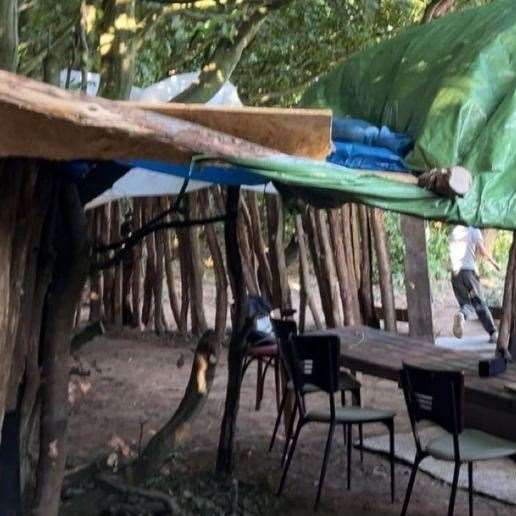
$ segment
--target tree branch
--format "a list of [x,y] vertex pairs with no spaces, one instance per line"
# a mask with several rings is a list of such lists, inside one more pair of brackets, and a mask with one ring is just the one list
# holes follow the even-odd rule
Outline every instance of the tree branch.
[[[114,256],[107,260],[93,265],[92,270],[102,270],[113,266],[120,262],[128,253],[130,249],[140,242],[144,237],[154,232],[171,228],[185,228],[197,225],[203,225],[220,222],[236,217],[236,214],[226,214],[213,217],[200,219],[179,221],[174,221],[158,224],[151,225],[150,227],[145,227],[140,230],[126,239],[118,243],[123,246]],[[110,248],[112,246],[103,246],[106,248]]]
[[[204,66],[198,79],[185,90],[170,101],[173,102],[205,103],[215,95],[226,81],[230,78],[241,58],[243,52],[253,40],[273,7],[263,5],[257,9],[241,23],[234,41],[222,39],[217,46],[209,60]],[[281,4],[286,3],[284,0]]]
[[436,19],[446,14],[453,8],[455,4],[455,0],[432,0],[426,8],[421,21],[422,24],[426,23],[434,19]]

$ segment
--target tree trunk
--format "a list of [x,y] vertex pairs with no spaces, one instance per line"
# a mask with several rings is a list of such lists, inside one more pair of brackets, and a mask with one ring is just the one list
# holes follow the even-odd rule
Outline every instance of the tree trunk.
[[236,37],[231,41],[223,37],[208,60],[208,63],[204,66],[198,79],[184,91],[171,100],[171,102],[188,103],[205,103],[211,99],[219,90],[225,82],[229,80],[241,57],[244,50],[252,41],[258,32],[269,12],[268,8],[261,10],[257,10],[248,18],[243,21],[238,29]]
[[328,276],[322,264],[321,258],[322,252],[316,224],[314,210],[310,208],[306,208],[303,217],[303,225],[308,237],[308,242],[315,274],[318,284],[322,308],[327,327],[335,327],[335,321],[331,296],[331,290],[328,281]]
[[[207,323],[204,308],[203,285],[204,267],[201,256],[200,243],[200,232],[199,227],[191,227],[186,230],[188,246],[187,245],[188,259],[188,273],[190,286],[189,290],[190,296],[192,324],[192,332],[196,335],[200,335],[207,330]],[[198,207],[198,193],[190,194],[187,200],[189,218],[193,219],[197,217],[199,212]]]
[[215,375],[221,341],[215,331],[207,330],[200,339],[196,349],[189,380],[183,397],[178,407],[171,418],[167,422],[150,440],[134,467],[134,472],[139,480],[147,478],[158,471],[174,450],[181,446],[190,437],[193,423],[207,401]]
[[112,99],[128,99],[130,94],[134,76],[136,34],[137,26],[135,14],[135,0],[103,0],[103,15],[100,26],[100,53],[101,57],[100,66],[101,81],[99,91],[99,96]]
[[9,71],[16,72],[18,64],[18,0],[0,0],[0,69],[4,69]]
[[[142,323],[141,318],[141,307],[142,303],[141,299],[142,281],[142,263],[143,257],[142,248],[143,244],[141,243],[134,247],[132,281],[131,289],[132,293],[132,302],[133,324],[135,328],[140,328]],[[134,199],[133,204],[133,219],[134,227],[141,227],[143,224],[143,219],[142,214],[143,204],[141,199]]]
[[379,328],[379,322],[375,312],[372,284],[372,254],[371,229],[368,214],[368,209],[365,205],[360,205],[358,214],[360,225],[361,249],[361,256],[362,260],[361,265],[361,279],[358,293],[362,319],[365,324],[372,327]]
[[80,297],[89,268],[89,258],[86,225],[84,214],[76,187],[73,183],[64,183],[61,189],[59,203],[60,216],[57,220],[55,239],[56,263],[53,277],[48,291],[44,316],[42,342],[42,416],[40,428],[40,460],[38,466],[36,495],[32,514],[39,516],[53,516],[57,514],[60,500],[62,482],[67,452],[66,433],[68,414],[69,353],[74,311],[77,301]]
[[179,244],[180,276],[181,276],[181,299],[180,322],[180,330],[182,333],[186,333],[188,329],[188,313],[190,302],[190,290],[188,269],[189,267],[188,244],[188,235],[186,229],[178,229],[177,233]]
[[[112,315],[113,313],[112,323],[118,327],[122,327],[123,323],[123,314],[122,310],[123,292],[122,264],[120,262],[114,266],[112,304]],[[111,213],[110,226],[111,242],[115,242],[120,240],[120,206],[118,202],[111,202]]]
[[[51,253],[46,252],[51,231],[47,227],[47,215],[54,196],[55,179],[39,172],[36,164],[26,160],[0,160],[0,174],[2,186],[0,190],[0,233],[2,244],[0,248],[0,282],[3,298],[0,306],[0,407],[1,446],[0,451],[0,506],[6,514],[18,514],[22,512],[21,493],[27,491],[25,486],[34,485],[35,479],[31,470],[27,443],[31,421],[40,419],[34,408],[40,383],[39,378],[38,350],[41,331],[41,319],[53,261]],[[24,389],[19,388],[24,378]],[[7,408],[7,414],[4,421],[4,412]]]
[[250,243],[252,240],[252,234],[249,233],[249,228],[245,222],[243,213],[245,200],[242,196],[240,203],[240,207],[237,224],[238,230],[238,244],[242,257],[242,264],[243,272],[247,289],[250,295],[259,295],[259,290],[258,283],[254,266],[253,253]]
[[351,280],[347,264],[342,237],[343,233],[342,222],[340,215],[340,210],[328,210],[328,219],[331,238],[335,255],[335,263],[344,317],[344,323],[347,325],[354,325],[358,322],[355,317],[355,313],[358,309],[358,298],[356,294],[356,286]]
[[[178,330],[181,330],[180,323],[181,325],[180,316],[180,309],[179,302],[176,290],[176,284],[173,267],[173,256],[170,238],[170,232],[166,231],[161,233],[163,242],[164,258],[166,278],[169,298],[169,302],[172,314]],[[161,208],[167,208],[170,206],[166,206],[164,202]]]
[[[223,341],[227,323],[228,297],[227,291],[228,285],[222,252],[221,251],[215,228],[211,223],[205,226],[206,239],[212,257],[214,269],[216,285],[216,298],[215,321],[215,331],[218,340]],[[210,213],[209,207],[213,205],[210,193],[207,189],[204,193],[205,216],[208,217]]]
[[371,214],[371,220],[374,237],[378,268],[383,311],[384,315],[384,326],[387,331],[396,331],[397,329],[395,306],[390,260],[386,238],[384,214],[381,210],[374,208]]
[[266,199],[269,239],[269,251],[268,255],[273,281],[273,297],[271,301],[274,308],[287,308],[291,307],[291,295],[288,280],[284,248],[284,237],[283,239],[284,225],[283,210],[281,200],[279,196],[273,196],[269,195]]
[[234,440],[237,427],[237,417],[239,405],[242,374],[242,367],[245,354],[245,344],[249,327],[245,324],[247,300],[240,253],[238,247],[234,245],[237,240],[237,217],[239,201],[239,187],[230,186],[227,193],[226,212],[230,217],[225,224],[225,240],[228,274],[232,276],[236,295],[234,301],[234,306],[232,322],[232,330],[228,353],[228,377],[225,403],[218,448],[216,470],[220,474],[231,474],[235,465],[234,446]]
[[[100,271],[91,271],[89,280],[90,284],[89,301],[90,310],[89,319],[92,322],[101,320],[102,291],[101,286],[101,275]],[[89,228],[89,234],[92,241],[96,243],[100,238],[100,214],[99,209],[95,209],[88,212],[89,219],[90,223]],[[96,255],[92,259],[97,260]]]
[[[114,268],[112,267],[103,270],[103,296],[104,316],[106,323],[112,323],[114,319],[113,309],[114,278]],[[110,238],[111,234],[110,228],[111,226],[111,220],[110,216],[111,210],[110,204],[109,204],[101,208],[101,235],[105,236],[107,245],[112,242]]]
[[[155,251],[155,255],[154,259],[155,267],[153,280],[154,308],[155,329],[158,334],[162,334],[167,330],[167,326],[163,308],[163,294],[164,266],[163,262],[164,256],[164,248],[163,241],[164,235],[163,231],[158,232],[150,236],[153,241],[153,247]],[[160,211],[159,199],[157,198],[153,200],[154,209],[153,216],[156,216]]]
[[[295,222],[298,241],[299,253],[300,278],[301,292],[301,299],[304,299],[306,304],[310,309],[316,328],[320,330],[323,326],[314,300],[312,294],[309,283],[310,279],[310,273],[306,243],[301,215],[296,215]],[[305,328],[305,315],[300,306],[299,321],[299,327],[301,334]]]
[[261,219],[256,192],[247,192],[247,200],[249,208],[249,213],[253,230],[253,242],[254,250],[258,263],[257,271],[259,284],[262,297],[271,302],[273,298],[272,289],[272,275],[266,249],[266,245],[263,237]]

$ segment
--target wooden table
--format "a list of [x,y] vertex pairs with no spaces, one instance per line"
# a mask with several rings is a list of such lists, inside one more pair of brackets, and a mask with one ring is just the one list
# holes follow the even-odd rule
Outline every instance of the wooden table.
[[[511,394],[504,389],[504,384],[516,381],[516,364],[510,364],[505,373],[495,377],[483,378],[478,377],[478,362],[482,358],[480,354],[472,352],[447,350],[420,339],[391,333],[366,327],[347,327],[325,331],[326,334],[336,334],[340,336],[342,364],[347,368],[377,377],[395,381],[399,381],[399,372],[403,363],[447,370],[462,370],[465,376],[465,408],[466,424],[500,436],[516,440],[516,394]],[[319,334],[323,332],[313,332]]]

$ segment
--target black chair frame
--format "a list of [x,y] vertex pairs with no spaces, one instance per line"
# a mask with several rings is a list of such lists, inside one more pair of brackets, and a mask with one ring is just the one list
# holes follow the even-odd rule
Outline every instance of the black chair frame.
[[[422,447],[417,424],[424,420],[437,424],[452,435],[454,452],[454,470],[450,497],[448,507],[448,516],[453,516],[460,469],[462,463],[460,454],[459,435],[464,429],[464,374],[460,371],[439,371],[411,366],[404,364],[401,373],[401,382],[416,446],[416,454],[409,481],[402,509],[401,516],[405,515],[407,511],[416,476],[420,463],[429,455]],[[468,479],[469,515],[473,516],[473,462],[468,462]]]
[[[303,386],[309,383],[315,385],[322,391],[328,394],[330,411],[329,428],[321,469],[314,510],[318,508],[327,468],[328,459],[331,449],[335,426],[342,423],[337,423],[336,412],[335,393],[339,391],[338,379],[340,352],[340,341],[337,335],[326,335],[324,336],[301,336],[293,337],[284,345],[280,344],[288,376],[293,381],[296,406],[299,417],[291,444],[289,448],[277,494],[280,495],[284,487],[289,468],[294,454],[301,430],[307,424],[316,422],[328,424],[328,421],[321,421],[312,418],[306,407]],[[366,423],[380,423],[385,425],[389,431],[390,441],[391,494],[391,501],[394,501],[395,486],[394,463],[394,421],[392,417],[387,419],[370,420]],[[346,424],[347,436],[347,489],[351,488],[351,460],[352,438],[352,425],[360,423],[347,420]]]

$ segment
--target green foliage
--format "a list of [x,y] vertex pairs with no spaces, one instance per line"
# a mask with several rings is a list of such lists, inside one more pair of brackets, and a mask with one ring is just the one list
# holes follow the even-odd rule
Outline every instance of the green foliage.
[[382,2],[375,0],[358,1],[352,0],[337,2],[329,0],[315,0],[311,2],[296,0],[270,16],[254,42],[245,54],[233,78],[245,103],[256,105],[277,105],[290,106],[296,104],[310,81],[350,54],[372,43],[394,34],[400,27],[413,23],[420,13],[422,2],[417,0],[390,0]]

